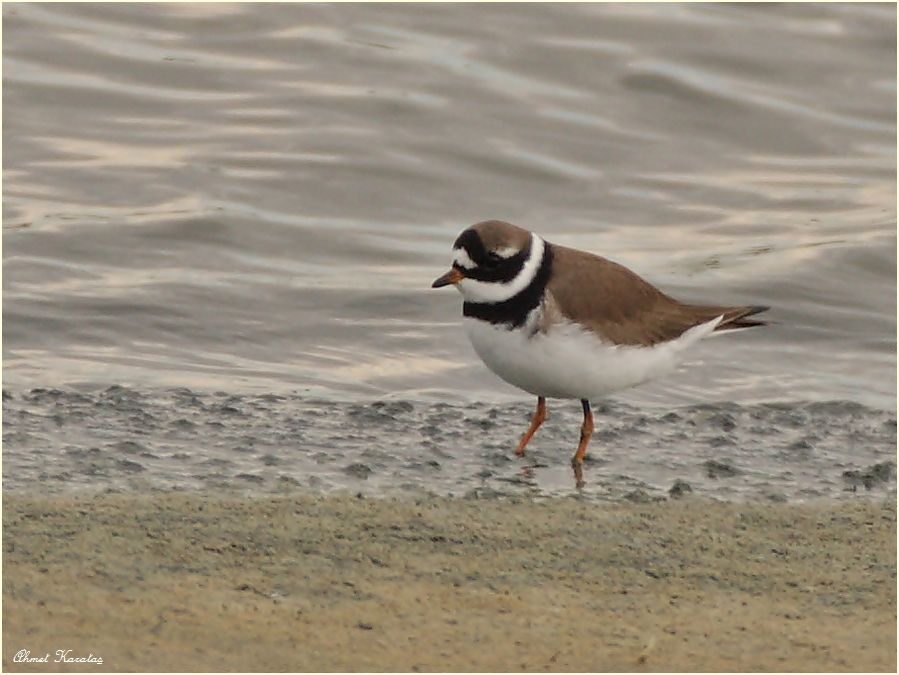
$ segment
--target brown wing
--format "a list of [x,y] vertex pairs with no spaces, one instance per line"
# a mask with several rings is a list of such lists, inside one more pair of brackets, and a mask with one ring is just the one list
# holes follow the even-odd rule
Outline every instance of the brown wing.
[[724,314],[724,319],[715,330],[741,328],[765,324],[745,317],[764,311],[767,307],[731,307],[688,305],[673,299],[625,267],[599,256],[553,244],[553,271],[548,287],[557,310],[564,318],[581,323],[614,344],[647,346],[674,339],[692,327]]

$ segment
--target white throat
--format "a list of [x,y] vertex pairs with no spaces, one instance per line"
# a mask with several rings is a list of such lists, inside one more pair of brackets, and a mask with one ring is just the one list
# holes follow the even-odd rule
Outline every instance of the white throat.
[[[466,302],[481,303],[498,303],[508,300],[527,288],[534,279],[538,272],[544,255],[545,243],[538,235],[531,234],[530,254],[519,273],[508,282],[487,282],[466,278],[455,284]],[[461,262],[457,256],[457,261]]]

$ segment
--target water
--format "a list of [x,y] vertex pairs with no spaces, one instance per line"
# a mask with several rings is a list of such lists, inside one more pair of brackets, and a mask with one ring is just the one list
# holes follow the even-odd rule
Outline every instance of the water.
[[[4,388],[4,487],[9,490],[132,489],[361,489],[384,494],[414,486],[457,495],[473,490],[571,492],[567,460],[576,442],[579,405],[559,402],[535,443],[536,469],[507,462],[533,402],[497,379],[476,359],[461,329],[459,295],[428,286],[449,264],[451,241],[471,222],[498,217],[618,260],[684,300],[772,305],[769,327],[706,342],[680,374],[615,397],[601,416],[587,491],[613,498],[627,489],[663,494],[677,477],[712,496],[807,498],[895,492],[895,479],[867,490],[842,477],[895,457],[896,341],[896,14],[892,5],[192,5],[178,4],[4,4],[3,368]],[[711,460],[733,463],[736,476],[709,478]],[[722,433],[714,416],[733,415],[735,427]],[[215,407],[232,398],[244,418]]]

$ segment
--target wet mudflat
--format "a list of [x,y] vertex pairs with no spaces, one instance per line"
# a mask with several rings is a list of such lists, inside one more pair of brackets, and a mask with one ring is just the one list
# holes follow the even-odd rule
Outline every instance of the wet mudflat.
[[366,499],[353,496],[225,499],[167,494],[155,496],[9,497],[4,500],[4,670],[78,670],[76,665],[12,664],[13,654],[24,648],[38,655],[65,647],[102,657],[104,670],[555,671],[656,670],[895,671],[896,517],[894,502],[807,505],[714,503],[694,498],[650,504],[599,504],[576,498],[479,500],[434,498]]
[[426,493],[441,496],[580,496],[595,500],[661,499],[677,485],[705,497],[728,500],[798,501],[825,498],[841,500],[895,498],[896,415],[849,401],[768,403],[764,404],[711,403],[687,406],[633,406],[619,401],[595,406],[597,429],[585,469],[586,487],[577,492],[569,464],[580,428],[580,406],[551,400],[550,416],[522,460],[512,452],[532,413],[532,402],[439,402],[397,399],[345,402],[300,395],[257,395],[177,389],[157,390],[114,386],[98,390],[42,389],[3,393],[4,490],[17,493],[116,492],[199,490],[206,493],[250,495],[360,491],[369,496]]

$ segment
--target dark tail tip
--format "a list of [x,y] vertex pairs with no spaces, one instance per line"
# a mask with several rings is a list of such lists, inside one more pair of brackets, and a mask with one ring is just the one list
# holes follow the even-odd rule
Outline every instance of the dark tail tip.
[[766,311],[771,308],[768,306],[746,306],[745,311],[719,327],[724,330],[730,329],[745,328],[768,325],[768,322],[747,318]]
[[740,318],[744,318],[746,317],[755,315],[766,311],[771,308],[768,306],[751,306],[747,308],[749,310]]

